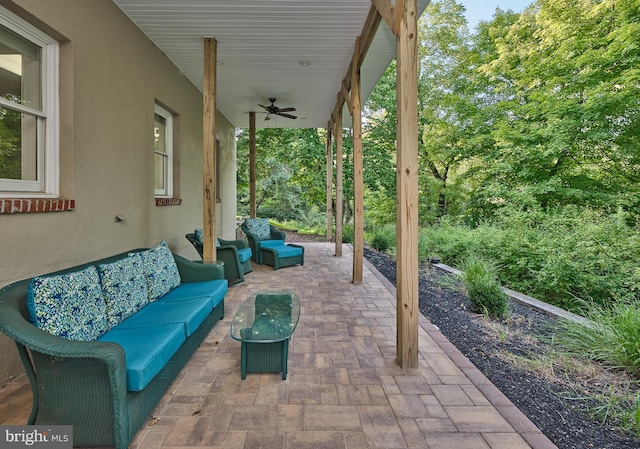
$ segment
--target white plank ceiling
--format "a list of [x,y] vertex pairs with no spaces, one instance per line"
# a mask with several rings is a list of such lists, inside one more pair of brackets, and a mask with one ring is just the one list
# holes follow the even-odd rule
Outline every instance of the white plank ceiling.
[[[237,127],[248,127],[249,111],[258,112],[256,122],[258,127],[325,127],[336,102],[336,95],[350,63],[356,38],[360,34],[371,5],[371,0],[112,0],[173,62],[201,91],[203,83],[203,38],[214,37],[217,41],[218,55],[217,76],[217,108]],[[368,95],[395,54],[395,38],[382,22],[362,69],[363,94]],[[258,104],[268,106],[270,97],[277,98],[276,105],[282,108],[296,107],[296,120],[273,116],[266,122],[264,111]],[[419,0],[419,11],[423,11],[429,0]],[[351,119],[345,113],[347,124]]]

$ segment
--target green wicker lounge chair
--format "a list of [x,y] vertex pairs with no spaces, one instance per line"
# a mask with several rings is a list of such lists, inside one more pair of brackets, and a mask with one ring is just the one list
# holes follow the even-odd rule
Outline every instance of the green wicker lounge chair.
[[277,229],[268,223],[268,219],[264,218],[263,219],[247,218],[241,225],[242,230],[248,238],[249,245],[253,253],[252,259],[261,265],[264,263],[261,248],[268,246],[277,246],[284,245],[285,237],[285,233]]
[[[229,281],[229,285],[233,285],[244,281],[244,275],[253,271],[251,266],[252,250],[248,248],[243,240],[226,240],[217,238],[219,244],[216,248],[217,259],[224,262],[224,277]],[[203,257],[203,247],[195,233],[190,233],[185,235],[187,239],[194,247],[200,256]]]

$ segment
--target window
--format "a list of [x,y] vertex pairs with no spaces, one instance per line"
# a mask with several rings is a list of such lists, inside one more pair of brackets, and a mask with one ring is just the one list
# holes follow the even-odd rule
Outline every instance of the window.
[[173,115],[167,110],[156,104],[155,108],[154,121],[154,189],[155,196],[164,197],[171,197],[173,194]]
[[58,43],[17,16],[0,7],[0,197],[54,197],[58,195],[59,187],[58,64]]

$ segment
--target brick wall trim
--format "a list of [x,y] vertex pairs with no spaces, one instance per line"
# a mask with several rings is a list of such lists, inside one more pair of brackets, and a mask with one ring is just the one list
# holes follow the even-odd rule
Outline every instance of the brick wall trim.
[[56,212],[71,211],[75,209],[75,200],[71,199],[0,199],[0,214],[36,213],[45,212]]
[[158,206],[178,206],[182,204],[182,199],[178,198],[155,198],[155,205]]

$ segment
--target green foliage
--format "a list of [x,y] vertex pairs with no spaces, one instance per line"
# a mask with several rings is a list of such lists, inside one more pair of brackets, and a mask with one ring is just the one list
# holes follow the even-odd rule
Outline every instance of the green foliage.
[[501,205],[521,206],[523,197],[546,209],[571,205],[595,208],[615,207],[620,192],[638,192],[640,106],[637,101],[640,90],[637,68],[640,61],[640,48],[638,41],[638,2],[630,1],[545,0],[536,2],[536,8],[527,9],[515,22],[501,27],[495,22],[483,30],[485,42],[492,42],[495,57],[483,61],[477,70],[490,79],[494,92],[501,93],[489,107],[495,111],[492,135],[495,142],[494,148],[481,155],[482,164],[478,166],[474,175],[483,187],[476,190],[475,212],[487,216],[487,205],[500,214]]
[[386,237],[384,235],[380,234],[375,234],[371,240],[370,245],[375,249],[380,252],[384,252],[388,250],[390,246],[388,241]]
[[590,303],[587,315],[590,325],[567,320],[560,321],[557,326],[557,342],[571,352],[598,362],[612,369],[622,369],[636,376],[640,376],[640,310],[638,302],[632,303],[616,302],[608,307],[604,307]]
[[[271,217],[280,221],[293,220],[307,221],[308,217],[314,216],[314,205],[326,203],[326,194],[324,183],[326,168],[323,130],[313,129],[284,129],[264,128],[256,131],[256,203],[258,215]],[[243,215],[249,215],[249,139],[248,130],[240,130],[238,134],[237,147],[237,170],[238,212]]]
[[424,228],[419,229],[418,242],[418,257],[420,262],[423,263],[431,257],[440,257],[440,254],[436,252],[430,252],[431,247],[430,245],[428,232],[426,232]]
[[354,230],[353,225],[345,225],[343,228],[342,238],[342,242],[345,243],[353,243],[354,234]]
[[[22,179],[22,174],[21,129],[21,113],[7,108],[0,108],[0,178],[15,179]],[[20,100],[11,95],[7,95],[11,101],[18,101]]]
[[462,278],[471,306],[471,310],[477,313],[481,313],[491,317],[497,317],[502,318],[508,316],[508,297],[498,282],[496,275],[496,269],[495,265],[485,260],[474,256],[469,256],[465,261],[462,266],[463,271]]
[[364,200],[365,211],[364,214],[365,221],[369,226],[378,227],[386,225],[390,223],[395,223],[396,209],[395,194],[391,195],[386,188],[381,185],[376,190],[366,189]]
[[463,262],[466,254],[476,254],[480,257],[495,261],[501,267],[499,274],[501,282],[512,288],[569,310],[576,310],[580,307],[575,298],[591,298],[598,304],[605,305],[618,299],[630,302],[638,298],[640,290],[640,271],[636,262],[640,257],[640,237],[636,226],[630,226],[629,213],[619,210],[613,214],[578,208],[564,208],[553,213],[534,211],[530,213],[514,211],[504,215],[501,220],[474,227],[457,223],[451,219],[443,219],[439,225],[425,228],[421,231],[427,243],[426,252],[439,255],[451,265],[458,266]]
[[365,233],[365,237],[371,247],[381,252],[385,252],[395,246],[396,238],[395,229],[395,225],[389,225],[378,227],[371,231]]
[[[582,303],[588,322],[584,323],[566,320],[558,321],[555,327],[555,340],[560,347],[575,358],[594,361],[608,369],[616,371],[624,371],[630,374],[633,379],[637,379],[640,375],[640,302],[628,303],[617,301],[605,307],[591,303]],[[640,393],[637,387],[637,380],[632,380],[633,388],[629,385],[624,388],[615,388],[610,385],[605,387],[598,397],[587,397],[591,402],[588,412],[604,424],[611,424],[640,436]]]
[[[521,15],[497,9],[493,19],[469,33],[462,7],[453,0],[432,0],[419,23],[419,195],[417,204],[421,226],[417,248],[422,261],[436,255],[448,264],[460,267],[469,253],[497,263],[500,283],[566,309],[579,310],[581,298],[603,305],[616,301],[633,302],[640,296],[640,154],[640,43],[639,4],[632,0],[539,0]],[[257,132],[257,174],[259,215],[301,222],[303,227],[322,229],[326,226],[325,207],[325,130],[310,129],[262,129]],[[369,240],[396,220],[396,139],[395,62],[391,63],[365,105],[364,139],[365,227]],[[248,214],[248,134],[245,129],[238,134],[238,211]],[[344,222],[350,224],[353,212],[352,139],[344,130]],[[344,226],[343,241],[353,242],[353,227]]]

